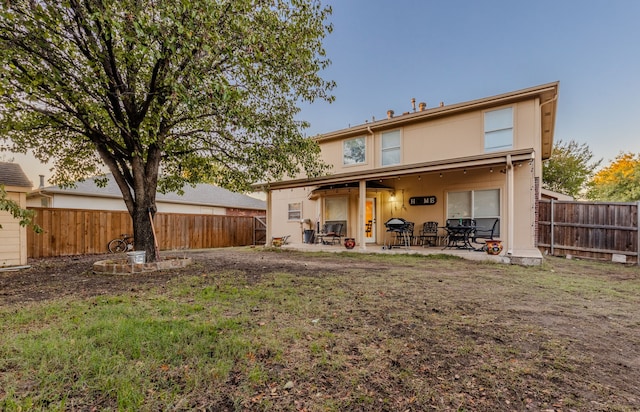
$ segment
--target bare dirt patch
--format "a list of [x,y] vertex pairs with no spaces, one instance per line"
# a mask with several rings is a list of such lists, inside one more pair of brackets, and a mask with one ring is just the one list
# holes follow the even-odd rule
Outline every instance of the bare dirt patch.
[[[465,410],[632,411],[640,408],[640,267],[550,258],[541,267],[529,268],[464,261],[439,260],[421,257],[361,256],[346,254],[308,254],[278,250],[221,249],[186,253],[195,263],[174,271],[117,276],[91,274],[91,263],[109,257],[105,255],[32,260],[30,269],[13,272],[0,272],[0,305],[8,307],[61,298],[84,298],[162,288],[179,277],[231,271],[251,284],[266,282],[274,272],[296,274],[294,281],[308,294],[310,278],[331,278],[334,286],[318,290],[324,305],[314,325],[324,328],[322,354],[330,360],[332,356],[342,359],[338,368],[330,362],[309,365],[302,355],[311,336],[292,343],[286,363],[272,363],[265,354],[265,369],[287,382],[296,375],[294,388],[266,388],[250,395],[238,392],[239,376],[227,382],[227,397],[235,396],[235,407],[223,404],[216,398],[202,398],[196,405],[215,405],[211,410],[251,410],[263,408],[263,400],[269,397],[272,410],[325,410],[329,397],[338,410]],[[357,378],[357,386],[350,386],[349,380]],[[255,316],[267,316],[256,309]]]

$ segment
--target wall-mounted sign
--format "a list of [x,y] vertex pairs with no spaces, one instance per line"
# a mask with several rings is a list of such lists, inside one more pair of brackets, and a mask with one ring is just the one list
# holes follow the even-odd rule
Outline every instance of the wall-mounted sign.
[[413,206],[428,205],[432,205],[436,204],[437,200],[436,196],[431,195],[433,196],[423,196],[411,197],[409,200],[409,204]]

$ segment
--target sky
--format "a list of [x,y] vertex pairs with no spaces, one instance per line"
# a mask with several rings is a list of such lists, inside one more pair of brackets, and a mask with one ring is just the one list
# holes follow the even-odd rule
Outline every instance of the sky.
[[[311,136],[385,118],[388,108],[400,113],[412,110],[411,97],[433,108],[440,103],[453,104],[487,97],[556,81],[560,82],[554,142],[571,140],[587,144],[596,159],[602,159],[605,167],[621,152],[640,153],[640,1],[636,0],[372,0],[323,0],[334,9],[329,19],[334,29],[324,40],[327,56],[333,63],[321,73],[324,79],[337,81],[337,87],[332,91],[336,99],[332,104],[321,101],[303,105],[298,118],[312,123],[306,134]],[[50,176],[49,167],[15,154],[15,161],[19,162],[36,187],[39,182],[38,174]]]

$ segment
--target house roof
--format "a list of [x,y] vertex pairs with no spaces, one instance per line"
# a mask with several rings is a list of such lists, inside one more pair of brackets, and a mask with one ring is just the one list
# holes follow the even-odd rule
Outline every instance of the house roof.
[[473,110],[479,110],[536,98],[540,100],[541,114],[541,129],[542,139],[541,156],[543,160],[550,157],[553,144],[559,82],[553,82],[533,87],[475,100],[418,111],[368,123],[320,135],[314,138],[318,142],[345,138],[403,126],[418,122],[423,122],[428,120],[457,114]]
[[32,182],[28,178],[24,172],[19,164],[15,163],[4,162],[0,162],[0,184],[7,186],[22,187],[32,189]]
[[[257,210],[266,210],[266,202],[240,193],[232,192],[226,189],[216,186],[208,184],[199,184],[194,187],[187,185],[183,188],[184,193],[182,196],[174,192],[163,194],[158,192],[156,200],[159,202],[195,205],[214,207],[222,207]],[[61,188],[58,186],[51,186],[39,189],[31,193],[31,195],[40,193],[45,194],[57,194],[113,198],[117,198],[122,199],[122,195],[111,173],[107,174],[108,182],[106,187],[98,187],[95,182],[95,178],[91,178],[84,181],[80,181],[76,182],[76,186],[72,188]]]

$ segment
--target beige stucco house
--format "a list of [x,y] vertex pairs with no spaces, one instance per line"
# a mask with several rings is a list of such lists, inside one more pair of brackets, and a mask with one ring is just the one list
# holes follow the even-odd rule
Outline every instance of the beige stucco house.
[[537,264],[543,259],[536,246],[536,204],[541,195],[542,161],[550,156],[553,141],[559,83],[555,82],[467,102],[430,108],[421,103],[410,112],[395,116],[390,110],[386,118],[315,137],[320,146],[322,159],[333,167],[330,174],[316,178],[302,177],[266,183],[262,186],[267,192],[268,239],[287,234],[293,244],[304,242],[303,229],[314,229],[329,221],[345,222],[347,236],[355,238],[359,249],[380,248],[388,234],[384,223],[394,216],[416,223],[416,231],[425,221],[437,221],[442,227],[449,218],[474,218],[480,223],[499,218],[498,235],[504,246],[503,255],[514,263]]
[[[14,218],[9,212],[0,210],[0,247],[0,267],[15,266],[25,265],[27,262],[27,228],[20,225],[19,220]],[[6,162],[0,162],[0,185],[3,185],[8,199],[14,201],[22,208],[26,208],[26,193],[31,190],[32,184],[18,164]]]

